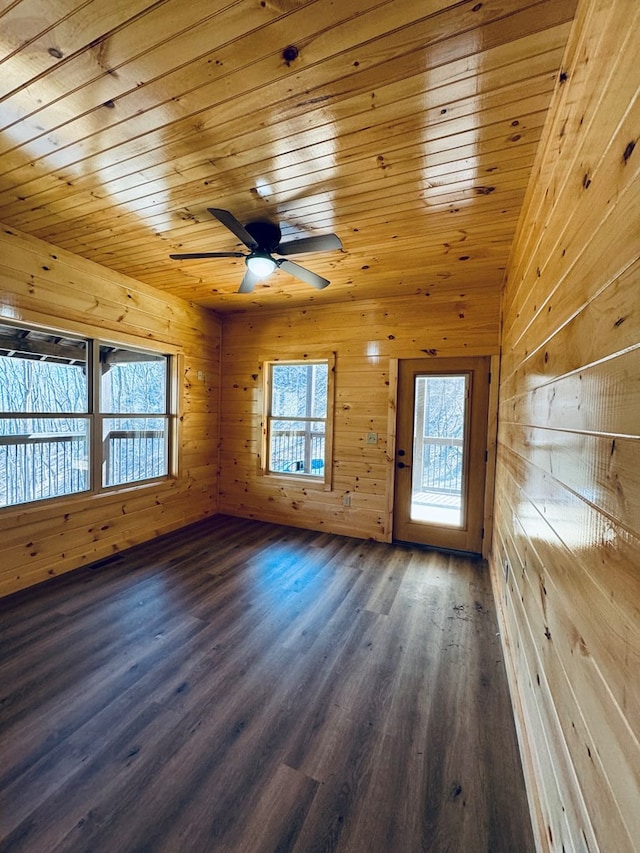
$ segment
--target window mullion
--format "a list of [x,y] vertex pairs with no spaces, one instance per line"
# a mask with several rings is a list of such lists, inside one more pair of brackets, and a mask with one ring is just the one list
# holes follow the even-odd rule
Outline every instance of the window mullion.
[[95,493],[102,490],[102,465],[103,461],[102,438],[102,420],[100,412],[100,360],[99,355],[100,351],[99,342],[95,339],[90,341],[89,353],[90,363],[90,369],[88,373],[90,379],[89,386],[89,402],[91,421],[90,434],[91,456],[91,488]]

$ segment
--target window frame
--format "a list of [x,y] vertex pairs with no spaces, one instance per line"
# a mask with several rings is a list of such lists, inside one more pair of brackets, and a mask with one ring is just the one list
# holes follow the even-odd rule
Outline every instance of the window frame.
[[[335,393],[335,352],[307,354],[300,357],[268,357],[260,360],[260,368],[263,374],[262,391],[262,401],[261,438],[259,446],[258,463],[259,473],[268,478],[303,483],[306,488],[317,488],[327,491],[332,490],[333,470],[334,397]],[[327,364],[327,409],[325,418],[284,418],[284,420],[300,420],[325,421],[325,441],[323,475],[319,476],[298,472],[270,471],[270,425],[272,416],[272,367],[280,365],[307,365],[310,364]]]
[[[95,476],[96,492],[106,492],[133,487],[140,484],[155,483],[170,477],[173,469],[172,462],[172,454],[173,444],[171,436],[172,424],[171,376],[172,358],[168,353],[103,340],[93,339],[89,342],[92,346],[91,364],[93,412],[95,434],[96,440],[92,448],[93,454],[92,462],[95,466]],[[103,411],[100,387],[102,377],[100,353],[101,348],[110,348],[121,349],[127,352],[152,355],[165,359],[166,369],[164,384],[165,408],[163,413],[143,412],[111,412]],[[105,485],[103,466],[108,460],[104,452],[104,424],[105,420],[121,418],[154,418],[163,419],[166,423],[166,430],[163,441],[165,449],[166,473],[155,476]],[[98,453],[98,445],[103,449]]]
[[[163,344],[154,347],[154,342],[145,342],[145,347],[129,341],[100,337],[75,331],[66,332],[56,328],[0,319],[0,326],[18,331],[28,331],[85,343],[87,385],[86,394],[86,411],[72,414],[53,412],[32,413],[28,412],[0,412],[0,419],[50,419],[70,417],[84,420],[88,423],[87,436],[87,488],[80,490],[0,506],[1,514],[43,507],[53,502],[86,500],[109,494],[147,487],[176,478],[178,473],[179,383],[177,372],[181,363],[179,352]],[[99,354],[101,346],[156,356],[161,356],[166,359],[165,392],[165,410],[161,413],[126,413],[126,416],[153,417],[163,419],[166,424],[166,432],[163,442],[165,449],[166,473],[144,479],[130,480],[112,485],[103,485],[103,465],[105,461],[102,430],[104,419],[121,417],[123,413],[102,412],[100,406],[100,391],[101,371]]]

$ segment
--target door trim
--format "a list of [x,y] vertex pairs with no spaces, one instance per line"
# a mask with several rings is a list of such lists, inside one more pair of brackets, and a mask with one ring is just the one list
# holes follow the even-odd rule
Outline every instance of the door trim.
[[[391,463],[393,483],[393,509],[392,530],[394,540],[409,541],[438,548],[473,553],[484,553],[487,546],[487,537],[482,538],[487,511],[487,475],[488,449],[487,440],[490,372],[493,358],[488,356],[424,359],[403,359],[398,362],[398,377],[396,399],[396,425],[403,416],[407,425],[413,422],[415,376],[422,374],[470,374],[469,413],[469,427],[473,426],[468,437],[468,450],[465,462],[465,478],[469,486],[466,498],[465,525],[460,528],[414,521],[407,517],[407,503],[400,504],[400,499],[410,486],[405,483],[399,491],[396,487],[396,476],[411,477],[411,469],[399,474],[397,469],[399,440],[409,443],[406,437],[399,437],[400,425],[394,435],[394,453]],[[404,414],[399,410],[402,404],[411,408],[410,419],[408,409]],[[469,474],[472,468],[477,473],[472,483]]]

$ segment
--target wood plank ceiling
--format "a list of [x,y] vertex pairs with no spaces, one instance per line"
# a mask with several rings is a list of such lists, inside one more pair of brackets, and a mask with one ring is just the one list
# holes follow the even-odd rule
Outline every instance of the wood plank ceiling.
[[[0,221],[164,290],[222,312],[405,295],[437,288],[499,288],[550,97],[561,76],[560,63],[575,5],[574,0],[467,0],[189,0],[0,0]],[[237,294],[245,260],[172,261],[170,252],[228,251],[242,248],[235,237],[207,212],[208,206],[229,209],[242,223],[263,218],[282,223],[283,240],[335,231],[345,250],[296,256],[295,260],[333,281],[320,292],[278,270],[249,294]]]

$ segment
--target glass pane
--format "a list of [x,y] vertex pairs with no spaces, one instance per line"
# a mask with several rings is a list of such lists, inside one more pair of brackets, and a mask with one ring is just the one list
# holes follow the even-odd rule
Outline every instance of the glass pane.
[[104,418],[103,423],[103,487],[135,482],[168,475],[167,418],[131,418]]
[[89,487],[89,474],[88,451],[89,423],[87,418],[48,418],[0,418],[0,506],[7,506],[86,491]]
[[167,382],[167,356],[135,352],[115,347],[100,346],[101,389],[100,411],[104,413],[144,413],[165,414],[167,410],[166,390]]
[[327,363],[313,364],[272,364],[271,378],[272,386],[271,412],[273,416],[289,418],[304,417],[325,418],[327,410],[327,390],[328,368]]
[[414,414],[414,433],[411,504],[410,516],[412,520],[435,524],[459,527],[463,525],[463,496],[464,444],[468,375],[416,376],[415,381]]
[[86,360],[86,342],[62,338],[55,335],[29,331],[0,325],[0,412],[49,414],[66,413],[86,413],[88,409],[88,394]]
[[325,421],[299,421],[271,420],[270,427],[269,470],[273,472],[302,474],[324,478],[325,438]]

